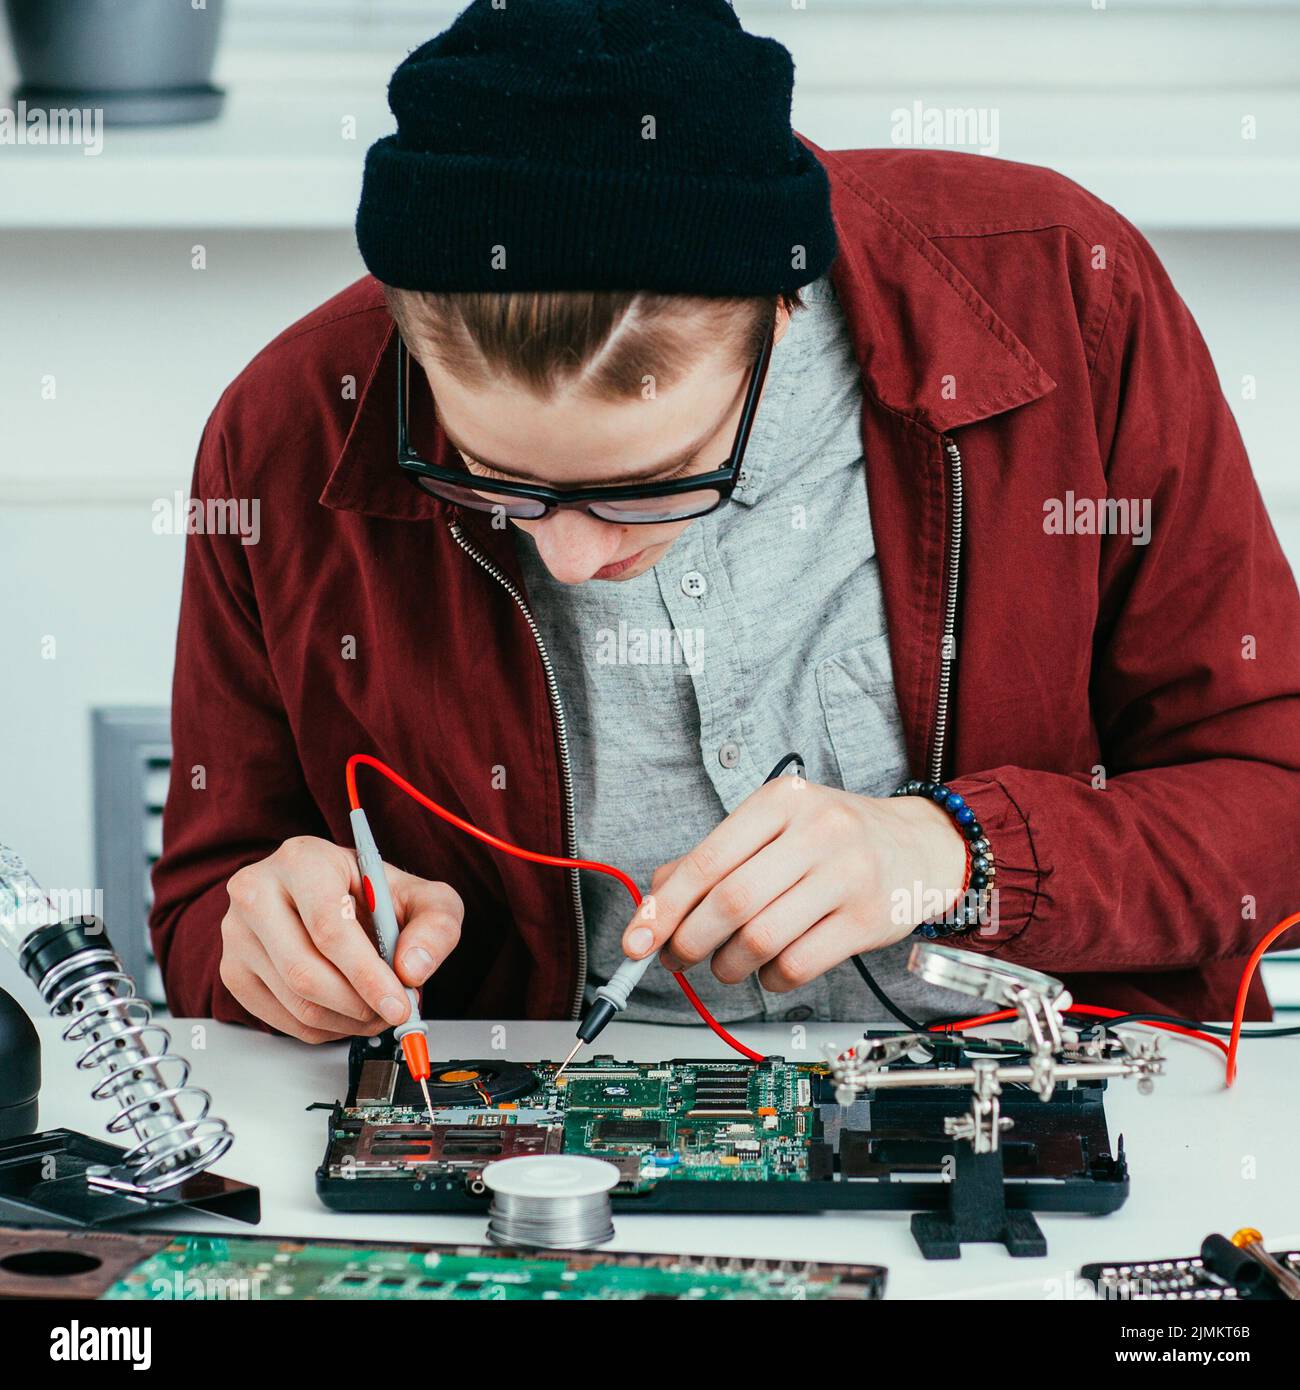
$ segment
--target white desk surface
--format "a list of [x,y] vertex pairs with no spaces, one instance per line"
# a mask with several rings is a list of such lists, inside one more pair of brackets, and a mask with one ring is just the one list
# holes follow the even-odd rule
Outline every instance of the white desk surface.
[[[1133,1082],[1112,1082],[1106,1102],[1111,1137],[1124,1133],[1131,1172],[1131,1194],[1123,1209],[1104,1217],[1039,1214],[1049,1247],[1046,1258],[1012,1260],[1001,1247],[968,1246],[959,1261],[926,1262],[915,1249],[905,1212],[838,1212],[808,1215],[619,1215],[612,1249],[799,1258],[885,1264],[889,1270],[887,1298],[1058,1298],[1073,1296],[1075,1273],[1089,1261],[1160,1258],[1195,1253],[1206,1233],[1256,1225],[1272,1246],[1300,1244],[1300,1190],[1296,1178],[1300,1131],[1300,1038],[1242,1042],[1238,1083],[1226,1091],[1222,1056],[1205,1045],[1168,1036],[1166,1073],[1151,1096],[1140,1096]],[[210,1021],[169,1021],[175,1044],[194,1063],[194,1080],[214,1095],[213,1111],[227,1119],[238,1139],[217,1170],[262,1188],[262,1234],[370,1240],[483,1242],[486,1217],[331,1213],[316,1198],[313,1178],[326,1144],[326,1114],[306,1105],[343,1098],[346,1073],[345,1045],[314,1047]],[[525,1061],[563,1058],[572,1042],[572,1025],[560,1022],[430,1021],[430,1052],[435,1061],[497,1055]],[[39,1021],[44,1046],[40,1128],[69,1127],[101,1138],[109,1107],[90,1101],[85,1077],[73,1068],[74,1052],[50,1019]],[[735,1056],[705,1028],[614,1023],[594,1049],[628,1061]],[[823,1040],[846,1045],[860,1035],[854,1025],[809,1022],[805,1052],[792,1049],[790,1025],[745,1025],[736,1031],[752,1047],[793,1060],[819,1060]],[[167,1224],[192,1229],[235,1230],[233,1222],[196,1218]],[[492,1029],[505,1028],[504,1049],[493,1046]]]

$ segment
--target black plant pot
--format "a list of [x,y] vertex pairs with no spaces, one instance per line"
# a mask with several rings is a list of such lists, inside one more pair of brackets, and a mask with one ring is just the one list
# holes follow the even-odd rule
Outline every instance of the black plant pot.
[[206,0],[196,9],[194,0],[5,0],[10,33],[22,80],[14,99],[24,101],[29,109],[102,108],[105,124],[164,124],[211,119],[219,113],[225,94],[211,82],[225,0]]

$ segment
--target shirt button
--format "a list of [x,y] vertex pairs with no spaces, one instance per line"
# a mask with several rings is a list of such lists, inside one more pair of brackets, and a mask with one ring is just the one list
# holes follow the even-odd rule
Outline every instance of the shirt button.
[[813,1012],[812,1007],[806,1006],[796,1006],[787,1010],[784,1015],[784,1020],[793,1022],[802,1021],[812,1018]]
[[722,744],[718,751],[718,758],[721,765],[725,768],[731,769],[737,765],[740,759],[741,750],[739,744],[733,741],[727,741]]
[[681,590],[686,596],[694,598],[701,598],[706,594],[708,586],[707,580],[701,572],[693,570],[685,573],[682,577],[680,583]]

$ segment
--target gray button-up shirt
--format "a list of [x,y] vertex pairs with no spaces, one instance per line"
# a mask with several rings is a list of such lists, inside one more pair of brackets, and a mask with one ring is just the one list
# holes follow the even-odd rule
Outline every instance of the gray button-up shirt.
[[[733,502],[690,525],[654,569],[629,581],[566,586],[551,578],[529,537],[516,533],[528,596],[555,666],[570,725],[579,853],[621,867],[647,892],[656,867],[690,850],[755,789],[787,751],[803,755],[809,780],[871,796],[886,796],[908,773],[869,513],[860,429],[861,379],[832,286],[826,278],[804,289],[805,303],[776,347]],[[847,962],[793,993],[769,993],[752,977],[739,985],[723,986],[703,963],[690,973],[692,985],[718,1019],[888,1018]],[[622,960],[620,940],[634,910],[624,888],[608,876],[588,873],[583,884],[592,987],[610,976]],[[971,1000],[923,984],[905,971],[908,940],[871,955],[871,969],[897,1003],[925,1015],[966,1012]],[[627,1018],[680,1022],[696,1016],[670,974],[655,966],[633,996]]]

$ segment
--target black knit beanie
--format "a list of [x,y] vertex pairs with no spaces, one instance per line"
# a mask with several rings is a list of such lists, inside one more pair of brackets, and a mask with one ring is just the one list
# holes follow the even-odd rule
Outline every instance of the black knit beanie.
[[836,254],[826,173],[790,129],[793,60],[777,41],[747,34],[725,0],[474,0],[447,30],[411,53],[394,72],[388,92],[398,132],[375,143],[368,152],[356,230],[361,255],[374,277],[396,287],[433,291],[640,290],[720,296],[790,292],[822,275]]

